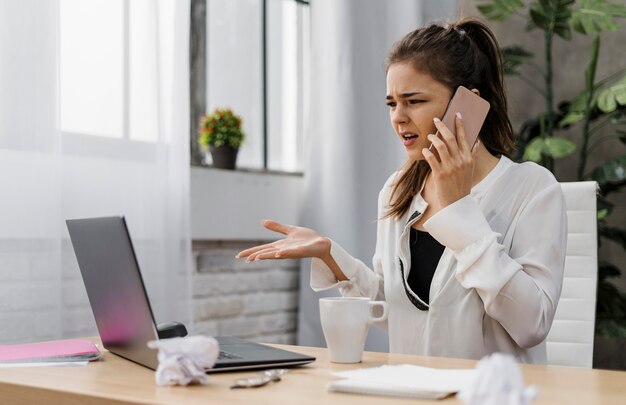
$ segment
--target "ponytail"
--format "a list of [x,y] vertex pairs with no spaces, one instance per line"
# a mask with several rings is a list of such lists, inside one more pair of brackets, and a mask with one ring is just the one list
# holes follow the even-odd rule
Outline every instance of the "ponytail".
[[500,49],[494,33],[482,22],[474,18],[465,18],[460,20],[453,26],[455,30],[464,31],[472,39],[472,43],[478,48],[479,52],[474,53],[474,64],[479,67],[479,79],[474,83],[474,87],[478,89],[482,97],[491,103],[491,108],[485,121],[484,128],[481,132],[481,140],[489,152],[496,156],[503,155],[510,158],[515,149],[514,132],[508,116],[508,105],[504,87],[504,79]]

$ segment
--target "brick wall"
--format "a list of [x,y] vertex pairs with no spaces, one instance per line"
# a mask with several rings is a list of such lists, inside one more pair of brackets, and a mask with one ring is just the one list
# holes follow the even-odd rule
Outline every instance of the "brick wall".
[[[299,274],[299,262],[294,260],[256,262],[249,264],[234,258],[235,254],[243,249],[261,242],[196,242],[192,243],[195,266],[192,278],[193,291],[194,333],[240,336],[261,342],[294,344],[296,340]],[[0,241],[0,281],[3,285],[5,293],[0,297],[0,317],[3,321],[3,326],[0,330],[0,343],[4,344],[55,339],[63,337],[93,336],[98,334],[89,303],[70,242],[64,239],[61,243],[61,253],[57,241],[5,241]],[[57,273],[59,264],[63,269],[62,274]],[[136,247],[144,248],[139,242]]]
[[7,344],[49,340],[64,337],[97,335],[97,331],[78,269],[75,263],[74,254],[69,240],[63,240],[59,249],[59,241],[48,239],[0,239],[0,282],[3,288],[0,297],[0,318],[2,322],[0,329],[0,344]]
[[241,250],[264,242],[259,241],[243,242],[193,241],[194,261],[196,265],[192,280],[193,290],[194,321],[195,333],[210,335],[228,335],[242,337],[259,342],[296,344],[299,276],[299,264],[298,260],[261,261],[248,264],[243,260],[234,257]]

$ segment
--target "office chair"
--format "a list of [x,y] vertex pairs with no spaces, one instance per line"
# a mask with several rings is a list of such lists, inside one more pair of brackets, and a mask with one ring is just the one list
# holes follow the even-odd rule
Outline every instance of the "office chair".
[[592,368],[593,356],[598,263],[597,256],[597,224],[596,201],[597,183],[592,181],[582,182],[560,183],[566,202],[568,226],[567,244],[563,287],[552,327],[546,339],[547,364]]

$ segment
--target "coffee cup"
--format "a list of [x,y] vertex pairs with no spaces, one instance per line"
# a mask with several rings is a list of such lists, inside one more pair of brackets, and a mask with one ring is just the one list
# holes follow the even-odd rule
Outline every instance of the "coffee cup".
[[[380,301],[373,301],[365,297],[329,297],[319,299],[321,324],[329,352],[330,361],[337,363],[357,363],[361,361],[368,330],[371,323],[386,320],[388,313],[388,306],[386,302]],[[373,309],[378,306],[382,308],[382,315],[378,317],[373,316]]]

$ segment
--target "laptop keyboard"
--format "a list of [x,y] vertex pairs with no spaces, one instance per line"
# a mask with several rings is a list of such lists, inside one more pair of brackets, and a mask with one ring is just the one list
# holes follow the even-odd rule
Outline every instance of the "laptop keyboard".
[[218,358],[219,359],[242,359],[242,357],[228,352],[222,351],[220,351]]

